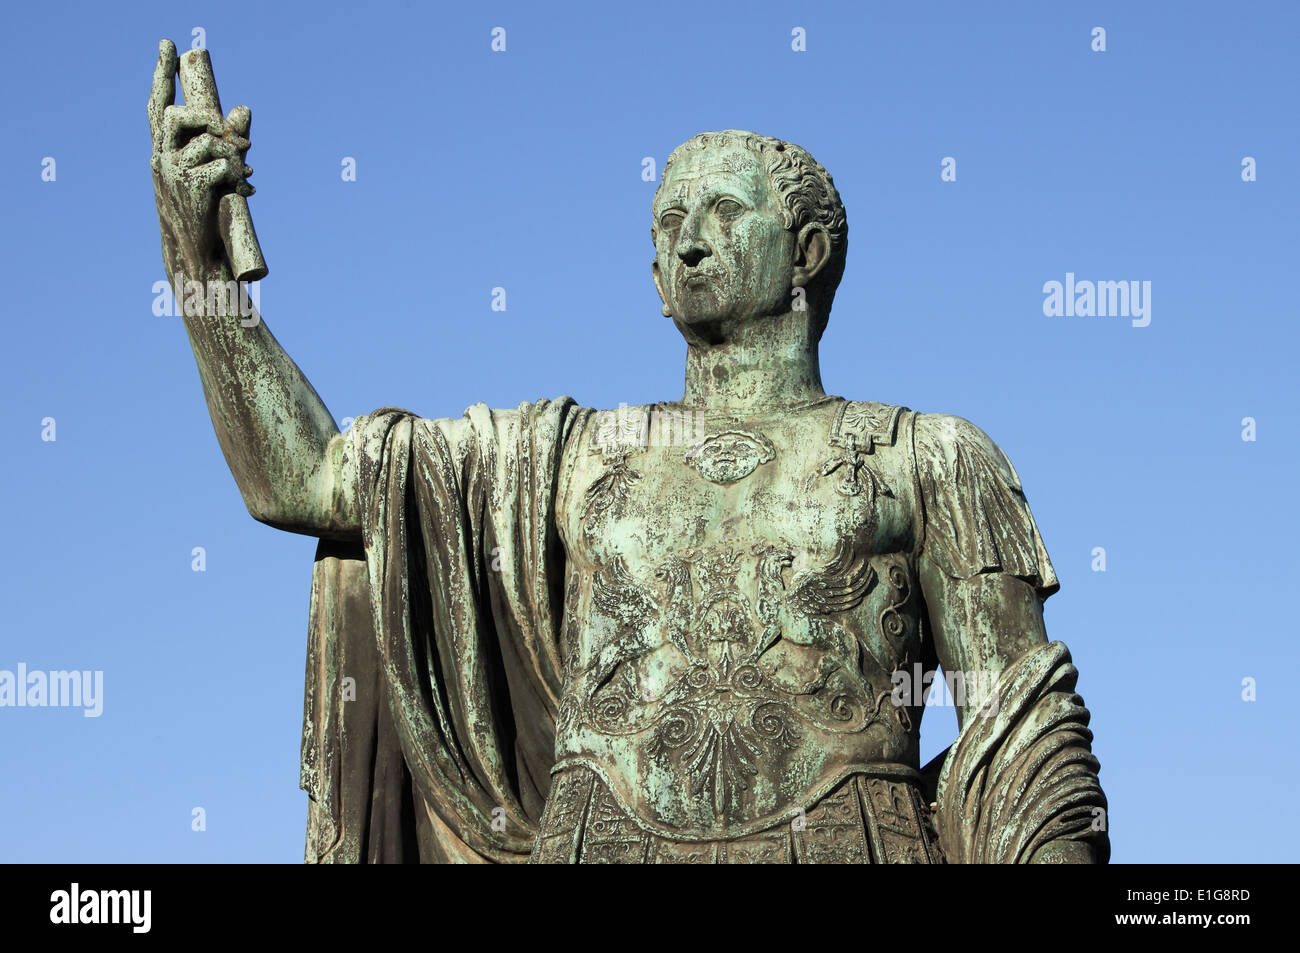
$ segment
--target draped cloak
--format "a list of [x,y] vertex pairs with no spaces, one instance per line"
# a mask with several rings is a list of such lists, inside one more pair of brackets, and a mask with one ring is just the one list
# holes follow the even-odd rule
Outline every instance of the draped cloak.
[[[533,846],[549,787],[564,669],[561,654],[566,560],[553,509],[567,441],[592,411],[564,396],[499,411],[476,403],[460,418],[427,419],[390,407],[357,419],[348,434],[362,519],[363,545],[321,541],[313,570],[301,759],[301,787],[310,795],[305,858],[310,863],[415,862],[524,862]],[[1076,674],[1063,645],[1051,642],[1025,654],[1004,672],[996,717],[972,717],[942,763],[927,769],[943,850],[953,862],[1022,862],[1052,839],[1094,840],[1108,854],[1108,843],[1090,827],[1105,804],[1089,748],[1088,713],[1073,690]],[[991,513],[996,509],[977,487],[956,503]],[[974,571],[998,568],[997,552],[975,560]],[[976,554],[978,539],[960,549]]]
[[476,403],[459,419],[426,419],[389,407],[356,420],[351,429],[364,548],[322,542],[314,566],[305,693],[301,785],[310,797],[306,857],[309,862],[523,862],[531,848],[550,780],[562,670],[559,648],[564,560],[552,509],[564,440],[583,410],[565,396],[501,412]]

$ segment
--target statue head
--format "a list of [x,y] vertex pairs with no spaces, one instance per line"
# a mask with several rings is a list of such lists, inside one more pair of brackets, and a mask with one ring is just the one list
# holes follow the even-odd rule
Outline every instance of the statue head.
[[828,318],[834,294],[843,273],[847,246],[846,212],[829,174],[810,154],[797,145],[742,130],[701,133],[676,148],[667,160],[654,200],[651,234],[657,250],[651,270],[665,310],[689,339],[724,340],[737,325],[759,317],[807,309],[812,341],[819,339]]

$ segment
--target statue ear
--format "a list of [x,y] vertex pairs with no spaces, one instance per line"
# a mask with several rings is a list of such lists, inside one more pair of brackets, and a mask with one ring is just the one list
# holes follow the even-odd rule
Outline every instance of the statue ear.
[[666,317],[671,317],[671,312],[663,288],[661,271],[657,260],[654,260],[651,267],[653,280],[655,284],[658,295],[663,303],[662,314]]
[[831,242],[829,233],[825,226],[818,223],[809,223],[802,228],[796,238],[795,257],[792,281],[793,287],[802,287],[808,285],[812,280],[828,263],[831,252]]

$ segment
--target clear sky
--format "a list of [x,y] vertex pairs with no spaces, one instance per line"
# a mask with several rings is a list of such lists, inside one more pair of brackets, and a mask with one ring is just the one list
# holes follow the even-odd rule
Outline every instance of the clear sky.
[[[308,587],[315,540],[276,532],[248,518],[213,433],[180,320],[153,315],[154,283],[163,279],[144,109],[160,36],[188,49],[202,27],[224,104],[252,107],[253,214],[271,272],[261,289],[262,314],[339,419],[391,404],[446,417],[481,399],[496,407],[566,393],[595,408],[681,397],[684,343],[663,317],[649,275],[651,182],[642,166],[703,129],[748,128],[803,144],[833,173],[849,213],[849,261],[822,349],[828,392],[969,417],[1015,462],[1063,585],[1046,608],[1049,635],[1070,645],[1091,711],[1116,861],[1293,861],[1300,836],[1286,813],[1296,783],[1297,713],[1283,695],[1296,670],[1297,415],[1297,6],[1289,3],[652,3],[565,7],[548,4],[204,4],[169,1],[126,5],[25,3],[9,10],[0,50],[7,109],[1,258],[6,294],[0,389],[7,436],[0,495],[7,503],[0,669],[103,671],[103,711],[0,708],[0,861],[300,861],[307,799],[297,788]],[[1149,319],[1044,315],[1045,282],[1150,281]],[[956,732],[951,710],[926,717],[925,755],[942,750]],[[506,288],[507,311],[491,311],[492,288]],[[506,51],[491,51],[496,26],[506,29]],[[191,831],[193,808],[205,810],[206,831]],[[192,571],[193,548],[205,549],[206,571]],[[356,182],[342,180],[344,157],[355,159]],[[1243,158],[1255,159],[1256,181],[1243,181]]]

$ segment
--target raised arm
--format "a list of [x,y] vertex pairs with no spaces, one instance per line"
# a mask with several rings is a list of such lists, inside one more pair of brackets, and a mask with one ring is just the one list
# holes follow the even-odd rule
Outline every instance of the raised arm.
[[[244,164],[252,115],[240,105],[223,118],[207,51],[192,49],[179,58],[171,40],[162,40],[148,107],[153,146],[151,164],[162,237],[163,258],[196,360],[215,433],[251,516],[287,531],[338,538],[355,538],[361,533],[352,468],[347,459],[347,441],[339,434],[332,416],[303,373],[281,347],[257,313],[248,314],[248,300],[221,296],[235,278],[221,235],[221,201],[224,196],[253,194],[245,179],[253,170]],[[177,72],[186,104],[174,105]]]

